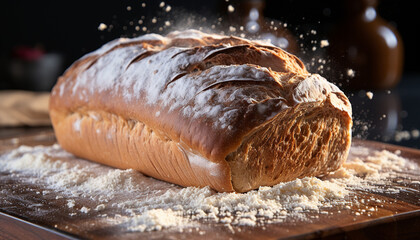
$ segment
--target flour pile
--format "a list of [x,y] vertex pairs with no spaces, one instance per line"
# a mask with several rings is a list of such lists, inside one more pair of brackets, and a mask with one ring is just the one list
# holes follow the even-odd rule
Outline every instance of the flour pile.
[[221,224],[231,229],[235,226],[254,226],[281,222],[291,218],[297,221],[307,221],[319,214],[329,214],[328,209],[338,206],[342,209],[350,209],[354,202],[352,196],[353,190],[368,189],[375,192],[399,193],[399,188],[383,188],[392,176],[403,171],[418,171],[418,165],[401,157],[398,152],[394,153],[387,151],[374,151],[361,147],[352,147],[349,159],[342,168],[321,179],[314,177],[307,177],[269,187],[261,187],[257,190],[242,194],[232,193],[217,193],[207,187],[203,188],[190,187],[184,188],[147,177],[133,170],[119,170],[76,158],[63,150],[57,144],[52,146],[21,147],[0,156],[0,168],[11,176],[45,188],[42,195],[55,194],[57,199],[66,199],[70,216],[89,214],[109,224],[122,224],[130,231],[157,231],[168,228],[180,231],[187,227],[196,227],[206,222]]

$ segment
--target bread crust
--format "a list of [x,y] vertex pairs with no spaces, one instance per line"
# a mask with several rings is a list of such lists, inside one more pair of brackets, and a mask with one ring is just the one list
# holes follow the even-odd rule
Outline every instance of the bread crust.
[[[118,39],[76,61],[59,79],[51,94],[50,103],[50,113],[57,139],[64,149],[84,158],[119,168],[133,168],[147,175],[184,186],[209,186],[218,191],[248,191],[262,185],[271,185],[288,178],[284,176],[268,183],[236,184],[234,176],[240,176],[244,169],[233,168],[227,157],[238,151],[250,136],[267,125],[281,123],[285,112],[292,120],[296,109],[312,109],[312,103],[319,105],[325,119],[336,118],[339,131],[330,133],[332,138],[343,137],[339,150],[327,148],[325,152],[338,151],[342,154],[322,164],[332,170],[336,169],[346,157],[350,145],[351,109],[349,101],[339,89],[318,75],[310,75],[298,58],[278,48],[235,37],[205,34],[194,30],[174,32],[164,37],[153,33],[132,39]],[[305,168],[300,168],[301,176],[324,174],[325,170],[305,172]],[[274,161],[264,157],[258,161]]]

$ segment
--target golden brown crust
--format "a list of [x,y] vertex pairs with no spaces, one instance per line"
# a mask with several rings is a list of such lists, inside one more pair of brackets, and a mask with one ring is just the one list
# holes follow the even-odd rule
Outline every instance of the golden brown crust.
[[[148,175],[185,186],[201,186],[208,185],[219,191],[246,191],[250,188],[232,187],[231,176],[231,167],[225,159],[228,155],[238,150],[249,135],[276,119],[280,124],[282,114],[287,110],[293,119],[293,109],[311,102],[321,103],[327,101],[332,94],[339,96],[329,107],[338,110],[325,113],[325,119],[337,117],[349,123],[341,125],[345,134],[350,135],[351,119],[351,106],[340,90],[319,76],[309,74],[300,60],[294,56],[275,47],[263,45],[240,38],[206,34],[191,30],[183,32],[175,32],[164,37],[152,34],[133,39],[120,39],[109,43],[74,63],[59,80],[52,92],[50,106],[51,117],[58,140],[65,149],[79,156],[116,167],[136,169]],[[342,161],[342,156],[327,163],[333,166]],[[350,144],[349,140],[341,144],[346,152]],[[316,170],[313,175],[322,173]],[[261,161],[271,161],[265,158]]]
[[55,132],[62,147],[69,150],[75,155],[111,166],[124,169],[132,168],[150,176],[159,176],[159,179],[175,183],[184,186],[208,186],[221,191],[233,191],[230,181],[230,172],[226,164],[212,164],[211,170],[218,174],[218,177],[213,179],[207,179],[208,173],[202,171],[210,169],[197,167],[191,160],[192,156],[179,147],[179,143],[173,141],[164,136],[166,135],[155,131],[139,121],[129,121],[116,115],[104,112],[89,111],[82,113],[75,113],[64,116],[60,116],[61,113],[51,109],[51,115],[53,119],[60,119],[54,125]]

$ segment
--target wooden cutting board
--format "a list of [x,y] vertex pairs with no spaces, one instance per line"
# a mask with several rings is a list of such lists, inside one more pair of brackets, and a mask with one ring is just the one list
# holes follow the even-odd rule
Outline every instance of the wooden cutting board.
[[[96,216],[90,214],[71,216],[63,198],[58,198],[54,193],[42,194],[45,189],[36,185],[27,183],[0,168],[0,239],[77,239],[81,238],[96,239],[317,239],[321,238],[330,239],[420,239],[420,173],[400,174],[391,182],[389,187],[404,190],[397,194],[382,193],[359,190],[355,191],[352,197],[356,196],[363,204],[347,209],[337,206],[328,209],[329,214],[312,213],[317,217],[306,221],[298,221],[290,219],[280,223],[252,227],[248,226],[237,227],[234,231],[228,229],[222,224],[207,222],[201,223],[199,227],[186,228],[182,232],[165,229],[160,231],[144,232],[131,232],[120,226],[101,225]],[[0,154],[23,145],[50,145],[56,142],[52,130],[27,136],[23,135],[15,138],[0,139]],[[358,140],[354,140],[353,146],[363,146],[373,151],[385,149],[391,151],[400,150],[402,156],[420,164],[420,150],[412,149],[375,142]],[[370,214],[354,214],[361,209],[367,209],[373,206],[376,210]],[[107,209],[108,214],[120,214],[120,209]],[[380,203],[368,199],[381,199]],[[85,205],[89,205],[88,200]]]

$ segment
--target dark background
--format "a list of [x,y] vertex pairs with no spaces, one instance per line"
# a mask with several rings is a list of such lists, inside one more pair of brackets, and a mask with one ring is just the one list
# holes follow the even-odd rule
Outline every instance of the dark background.
[[[166,5],[170,5],[172,9],[169,13],[165,13],[158,5],[161,1],[136,0],[88,1],[52,1],[7,0],[0,3],[1,28],[0,49],[2,63],[0,88],[25,88],[25,86],[14,85],[4,66],[13,55],[13,51],[19,46],[36,47],[48,52],[60,53],[64,59],[60,72],[84,54],[96,49],[106,42],[121,36],[143,35],[144,31],[136,31],[134,27],[140,18],[144,16],[144,26],[149,26],[148,31],[156,31],[158,26],[164,25],[164,20],[185,19],[193,13],[197,20],[204,15],[207,19],[206,23],[197,21],[196,25],[212,23],[219,16],[223,16],[225,1],[213,0],[199,1],[195,0],[165,1]],[[281,20],[288,23],[288,28],[297,36],[313,29],[317,30],[317,38],[322,39],[328,37],[329,32],[342,15],[343,1],[329,0],[320,1],[286,0],[278,1],[266,0],[265,17]],[[404,73],[418,72],[417,61],[419,48],[417,32],[420,28],[416,3],[412,1],[381,0],[378,7],[378,14],[397,28],[403,39],[405,47],[405,62]],[[98,31],[97,27],[101,22],[113,25],[113,29],[109,31]],[[158,23],[154,24],[149,23],[154,16],[158,17]],[[161,32],[165,33],[176,26],[172,26]],[[142,2],[146,3],[146,7],[141,7]],[[127,6],[131,6],[131,11],[127,11]],[[234,6],[239,3],[230,1]],[[135,23],[132,27],[130,21]],[[306,44],[304,39],[300,41]]]

